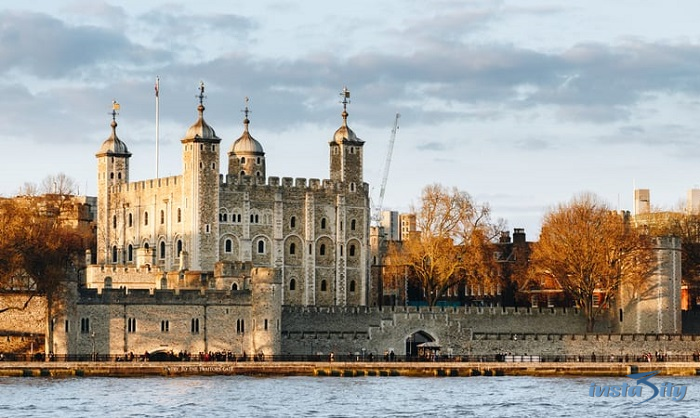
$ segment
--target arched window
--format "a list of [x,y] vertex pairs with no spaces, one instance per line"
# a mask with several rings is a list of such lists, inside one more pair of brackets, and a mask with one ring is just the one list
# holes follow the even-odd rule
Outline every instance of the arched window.
[[176,245],[176,251],[177,257],[180,257],[183,249],[183,245],[182,240],[177,240]]
[[355,245],[353,244],[351,244],[349,248],[349,255],[350,257],[354,257],[355,255]]
[[127,248],[127,260],[128,262],[132,262],[133,260],[133,245],[131,244],[129,244]]
[[324,256],[326,251],[326,247],[325,244],[321,244],[320,247],[319,251],[319,255]]
[[260,165],[259,164],[261,163],[261,159],[262,158],[258,157],[256,159],[256,164]]
[[265,243],[262,239],[258,241],[257,248],[259,254],[264,254],[265,252]]
[[296,222],[296,217],[294,216],[293,215],[290,219],[290,228],[295,228]]
[[231,290],[236,291],[238,290],[238,284],[234,282],[232,285],[232,286]]
[[164,241],[162,241],[160,242],[159,251],[159,257],[160,259],[164,259],[165,257],[166,245]]
[[147,251],[149,248],[149,243],[147,242],[145,244],[144,242],[144,247]]
[[112,287],[112,278],[108,276],[109,277],[105,277],[104,282],[104,288],[107,289],[111,289]]
[[245,157],[241,157],[240,162],[242,163],[240,164],[245,164],[246,160]]
[[225,253],[231,253],[232,251],[232,240],[229,238],[228,237],[225,241]]
[[289,253],[290,255],[294,255],[295,253],[295,243],[291,243],[289,247]]
[[240,173],[241,176],[245,175],[245,171],[241,170]]
[[321,285],[321,291],[327,291],[327,284],[326,280],[322,280]]
[[326,218],[322,218],[321,221],[321,229],[325,229],[326,227]]
[[144,225],[148,226],[148,212],[144,212]]
[[350,283],[349,290],[351,292],[355,292],[356,288],[356,283],[353,279]]
[[118,255],[117,248],[118,247],[114,246],[112,248],[112,261],[113,263],[117,263],[118,259]]
[[355,230],[356,228],[356,221],[357,220],[353,219],[351,221],[351,230]]
[[165,214],[164,210],[161,210],[160,213],[160,223],[161,225],[165,223]]
[[160,289],[167,289],[167,284],[168,282],[166,277],[162,277],[160,281]]
[[296,281],[293,277],[290,281],[289,285],[289,289],[290,291],[294,291],[296,288]]

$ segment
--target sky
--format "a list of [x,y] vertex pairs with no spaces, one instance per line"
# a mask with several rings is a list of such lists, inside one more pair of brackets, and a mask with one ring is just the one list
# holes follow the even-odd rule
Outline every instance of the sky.
[[328,143],[341,123],[340,93],[345,86],[351,91],[348,124],[364,142],[364,176],[377,202],[395,114],[401,114],[382,208],[407,212],[418,201],[423,187],[434,183],[468,192],[476,202],[490,204],[493,218],[503,218],[510,228],[524,228],[530,241],[537,238],[545,212],[583,192],[593,192],[615,209],[633,210],[633,188],[650,189],[652,206],[673,210],[683,203],[688,189],[700,187],[700,11],[700,2],[689,0],[498,1],[384,0],[227,1],[44,0],[0,3],[0,195],[13,196],[24,183],[37,183],[60,172],[76,180],[81,194],[96,195],[96,153],[110,134],[112,100],[120,102],[117,133],[132,153],[130,179],[134,181],[156,178],[155,79],[160,77],[158,175],[179,175],[182,170],[180,139],[196,120],[199,81],[205,82],[205,119],[222,139],[222,167],[226,168],[226,153],[241,134],[245,97],[249,98],[250,133],[265,147],[268,177],[329,178]]

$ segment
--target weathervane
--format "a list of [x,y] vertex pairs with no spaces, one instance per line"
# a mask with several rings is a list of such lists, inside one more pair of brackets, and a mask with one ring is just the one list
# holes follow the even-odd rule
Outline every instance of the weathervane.
[[241,111],[244,113],[246,121],[248,120],[248,116],[251,112],[248,105],[249,103],[249,97],[247,96],[244,98],[245,102],[245,108]]
[[340,94],[343,98],[342,102],[344,111],[346,111],[347,104],[351,103],[350,102],[349,97],[350,99],[350,92],[346,86],[345,86]]
[[120,110],[120,104],[115,100],[113,100],[112,103],[112,111],[111,113],[113,121],[117,120],[116,119],[116,115],[120,113],[117,112]]
[[200,94],[197,96],[196,96],[199,100],[200,105],[203,105],[203,100],[206,96],[204,94],[205,87],[203,81],[200,81],[200,88],[199,86]]

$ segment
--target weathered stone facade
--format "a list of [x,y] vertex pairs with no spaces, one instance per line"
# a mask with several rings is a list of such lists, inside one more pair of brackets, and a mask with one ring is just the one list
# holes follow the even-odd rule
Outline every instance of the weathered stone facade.
[[[129,159],[132,155],[116,133],[116,121],[112,120],[112,133],[98,152],[98,179],[97,254],[88,254],[86,287],[96,289],[108,288],[151,289],[215,288],[221,290],[243,288],[252,267],[274,267],[282,272],[282,302],[287,305],[324,305],[357,306],[366,305],[370,294],[369,269],[369,187],[363,180],[363,143],[347,125],[348,112],[343,110],[343,122],[329,143],[330,157],[330,179],[265,178],[266,169],[264,148],[249,134],[247,112],[242,136],[235,141],[228,154],[228,174],[219,174],[220,139],[204,119],[200,94],[199,118],[188,130],[183,140],[183,175],[129,183]],[[199,276],[200,281],[185,280]]]

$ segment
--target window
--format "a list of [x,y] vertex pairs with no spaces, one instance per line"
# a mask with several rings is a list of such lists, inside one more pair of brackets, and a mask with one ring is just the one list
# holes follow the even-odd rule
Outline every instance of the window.
[[64,331],[67,333],[71,332],[70,331],[70,325],[69,327],[70,323],[69,320],[65,320],[64,327],[65,325]]
[[135,333],[136,331],[136,319],[134,318],[128,318],[127,321],[127,332],[130,333]]
[[294,291],[296,288],[296,281],[293,277],[290,281],[289,285],[289,289],[290,291]]
[[88,318],[81,318],[81,333],[84,334],[88,334],[90,331],[90,319]]
[[326,290],[327,292],[327,284],[326,280],[322,280],[321,285],[321,291],[325,292]]
[[356,188],[356,186],[354,182],[351,182],[350,185],[350,190],[351,192],[355,192]]
[[267,332],[268,328],[268,319],[264,319],[264,330],[266,330]]
[[230,239],[226,239],[225,242],[225,253],[231,253],[232,251],[232,240]]
[[169,320],[162,320],[161,323],[161,332],[165,333],[169,332]]
[[325,244],[321,244],[320,247],[319,251],[319,255],[324,256],[326,252],[326,248]]
[[245,164],[246,160],[245,157],[241,157],[240,162],[242,163],[240,164]]
[[355,292],[356,288],[356,283],[353,279],[350,283],[349,290],[351,292]]
[[290,228],[295,228],[296,221],[296,217],[294,216],[293,215],[290,219]]
[[127,248],[127,261],[129,262],[133,262],[133,245],[131,244],[129,244]]
[[322,218],[321,221],[321,229],[325,229],[326,227],[326,218]]
[[164,259],[165,258],[166,246],[165,242],[161,240],[160,244],[159,253],[159,257],[160,259]]
[[260,165],[259,164],[261,163],[261,159],[262,158],[258,157],[256,159],[256,164]]
[[340,255],[341,256],[343,256],[343,245],[340,245],[339,249]]
[[210,225],[211,224],[205,224],[205,233],[208,234],[209,234],[211,230]]
[[161,225],[165,223],[165,214],[164,210],[161,210],[160,213],[160,223]]
[[260,254],[264,254],[265,252],[265,243],[263,240],[259,240],[257,244],[257,252]]
[[130,212],[128,215],[128,227],[132,227],[133,225],[133,216]]
[[232,286],[231,290],[236,291],[238,290],[238,285],[237,283],[233,283]]
[[181,214],[182,216],[181,210],[179,207],[177,210],[177,222],[180,223],[181,221]]
[[148,212],[144,212],[144,225],[147,226],[148,224]]
[[182,240],[177,240],[176,249],[177,247],[177,256],[180,257],[183,249],[183,245]]
[[355,245],[353,244],[351,244],[349,248],[349,255],[350,257],[354,257],[355,255]]
[[200,333],[199,332],[199,318],[192,318],[191,321],[191,333],[196,334]]
[[289,253],[290,255],[294,255],[295,253],[295,243],[291,243],[289,247]]
[[239,334],[243,333],[245,332],[245,328],[244,321],[243,319],[238,319],[237,322],[236,332]]
[[113,215],[112,226],[115,230],[117,227],[117,219],[116,214],[114,217]]
[[105,277],[104,282],[104,288],[107,289],[111,289],[112,287],[112,278],[108,276],[109,277]]
[[118,259],[118,255],[117,248],[118,247],[114,246],[112,248],[112,263],[117,263]]
[[351,230],[355,230],[356,228],[356,221],[357,220],[353,219],[351,221]]

